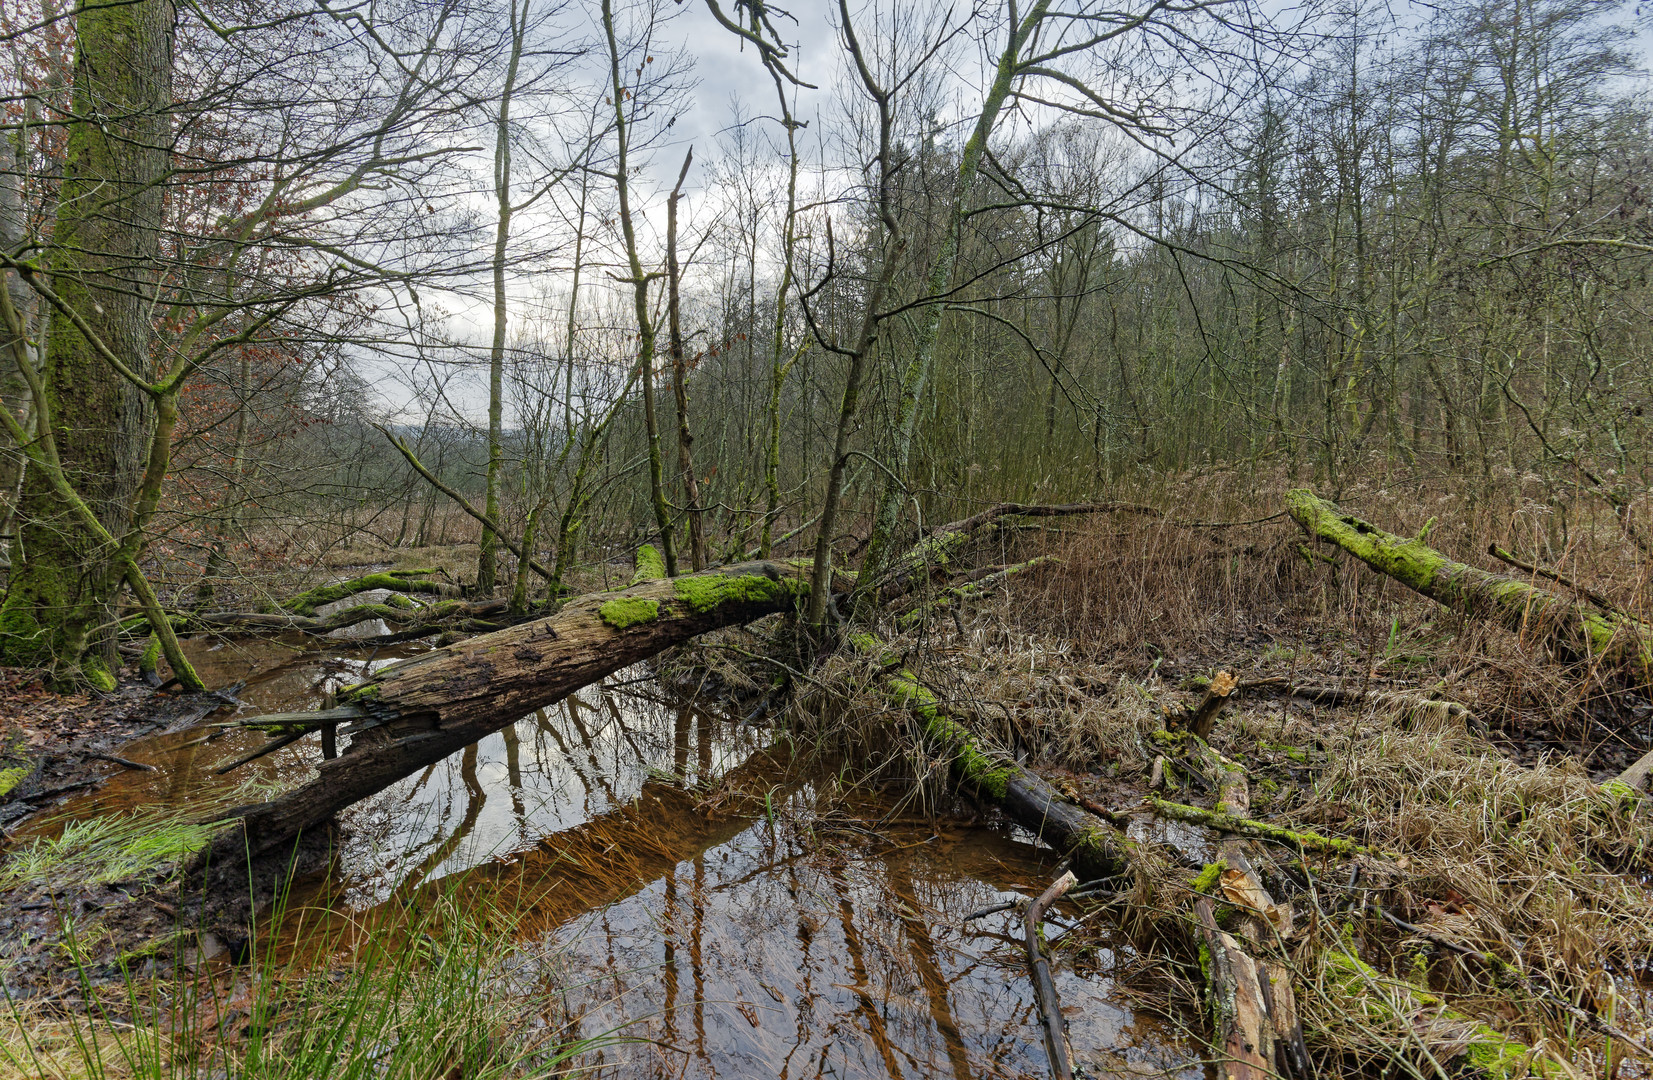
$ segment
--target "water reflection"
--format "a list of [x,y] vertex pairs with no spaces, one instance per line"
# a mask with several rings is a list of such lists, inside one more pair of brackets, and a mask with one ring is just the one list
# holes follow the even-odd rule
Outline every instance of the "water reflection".
[[[537,976],[562,987],[574,1029],[587,1036],[618,1030],[634,1040],[606,1048],[589,1062],[600,1075],[678,1077],[1012,1077],[1048,1075],[1017,923],[1007,914],[965,924],[966,913],[1042,889],[1056,869],[1023,831],[955,818],[895,819],[895,806],[878,793],[840,791],[829,770],[799,762],[769,729],[628,696],[627,685],[647,674],[634,670],[528,716],[349,811],[335,875],[300,895],[279,931],[295,947],[325,921],[339,928],[393,927],[422,894],[445,890],[478,913],[497,913],[536,957],[550,944],[557,961]],[[1078,1059],[1093,1072],[1202,1076],[1193,1053],[1120,1005],[1107,971],[1063,960],[1057,975]],[[259,712],[315,707],[325,692],[418,648],[361,653],[257,653],[239,645],[233,655],[204,654],[217,682],[249,681],[241,696]],[[190,730],[127,751],[164,771],[115,776],[87,809],[144,802],[201,802],[227,787],[212,769],[262,739],[245,733],[207,742]],[[236,777],[273,790],[311,777],[320,749],[308,739],[238,772]]]

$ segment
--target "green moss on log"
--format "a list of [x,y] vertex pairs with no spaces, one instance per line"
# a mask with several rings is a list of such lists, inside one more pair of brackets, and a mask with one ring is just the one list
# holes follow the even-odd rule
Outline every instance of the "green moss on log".
[[151,634],[145,649],[139,660],[138,667],[141,674],[146,676],[157,674],[161,655],[161,643],[158,635]]
[[648,581],[661,579],[667,577],[665,562],[661,553],[653,544],[644,544],[637,549],[635,556],[635,572],[629,584],[636,585]]
[[375,572],[347,581],[321,586],[294,597],[281,604],[281,609],[300,616],[313,616],[319,607],[363,592],[381,590],[397,593],[440,593],[444,587],[438,583],[415,576],[428,574],[433,571]]
[[599,608],[599,615],[603,622],[616,630],[623,630],[633,626],[655,622],[659,616],[659,602],[653,599],[631,598],[617,598],[603,602]]
[[1222,871],[1226,868],[1226,864],[1220,860],[1213,863],[1207,864],[1191,883],[1192,890],[1198,893],[1214,893],[1220,882]]
[[30,765],[17,765],[0,770],[0,797],[3,797],[19,784],[33,771]]
[[105,692],[112,692],[117,689],[118,683],[115,677],[108,669],[102,660],[88,653],[81,660],[81,673],[85,681],[93,688]]
[[730,602],[770,603],[783,595],[807,588],[807,583],[793,580],[778,580],[759,574],[738,575],[699,575],[673,579],[674,594],[693,612],[704,613]]
[[1014,767],[998,760],[980,750],[965,727],[946,715],[933,693],[921,684],[910,671],[904,669],[891,676],[888,682],[889,691],[898,704],[911,710],[921,721],[924,735],[949,753],[953,770],[958,779],[996,800],[1005,799]]
[[1639,677],[1653,680],[1653,627],[1632,618],[1598,613],[1564,597],[1515,578],[1489,572],[1453,560],[1416,539],[1388,533],[1304,489],[1291,490],[1285,496],[1286,509],[1307,533],[1333,543],[1369,566],[1453,610],[1491,621],[1522,636],[1539,629],[1563,654],[1573,659],[1598,659],[1610,665],[1633,668]]
[[1329,837],[1310,831],[1298,831],[1250,818],[1239,817],[1213,810],[1173,802],[1150,796],[1149,803],[1157,814],[1189,824],[1200,825],[1232,833],[1252,835],[1309,850],[1319,850],[1346,856],[1371,853],[1372,849],[1345,839]]

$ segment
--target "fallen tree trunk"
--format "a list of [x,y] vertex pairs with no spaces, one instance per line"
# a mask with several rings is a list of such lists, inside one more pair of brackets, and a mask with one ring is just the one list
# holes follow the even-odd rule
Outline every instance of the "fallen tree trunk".
[[1115,512],[1162,516],[1160,511],[1136,504],[1108,502],[1096,503],[1040,505],[1036,504],[998,504],[970,517],[939,526],[880,572],[877,580],[865,582],[868,589],[876,589],[880,598],[887,600],[912,588],[915,582],[939,571],[946,571],[969,542],[988,536],[1001,528],[1002,519],[1013,517],[1073,516]]
[[1333,543],[1369,566],[1453,610],[1491,621],[1522,636],[1536,630],[1565,660],[1593,660],[1625,671],[1638,680],[1653,680],[1653,627],[1636,619],[1596,611],[1523,580],[1482,570],[1453,560],[1418,540],[1388,533],[1302,488],[1286,493],[1286,506],[1291,516],[1310,536]]
[[240,820],[244,830],[221,837],[209,854],[214,861],[233,860],[244,853],[255,856],[291,842],[301,831],[317,826],[341,810],[575,690],[705,632],[791,609],[808,588],[805,567],[760,561],[571,600],[556,615],[437,649],[379,671],[368,681],[340,692],[336,707],[326,712],[259,717],[260,726],[289,735],[331,726],[351,741],[337,758],[319,762],[315,779],[270,801],[238,808],[226,816]]
[[[1075,805],[1042,778],[1019,764],[984,750],[964,725],[948,715],[935,695],[907,668],[897,668],[884,677],[883,690],[892,704],[913,714],[923,735],[934,747],[947,755],[953,776],[980,796],[999,805],[1007,815],[1073,861],[1086,878],[1116,877],[1141,872],[1158,858],[1091,813]],[[850,640],[859,653],[879,661],[894,658],[886,646],[871,634],[857,634]]]

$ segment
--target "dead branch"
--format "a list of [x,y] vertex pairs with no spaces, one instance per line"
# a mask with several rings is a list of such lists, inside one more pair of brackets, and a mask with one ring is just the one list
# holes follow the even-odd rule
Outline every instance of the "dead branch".
[[1024,940],[1035,989],[1046,1048],[1053,1076],[1058,1080],[1073,1080],[1071,1056],[1057,992],[1048,961],[1041,948],[1041,932],[1046,910],[1078,882],[1072,871],[1066,871],[1029,905],[1024,918]]

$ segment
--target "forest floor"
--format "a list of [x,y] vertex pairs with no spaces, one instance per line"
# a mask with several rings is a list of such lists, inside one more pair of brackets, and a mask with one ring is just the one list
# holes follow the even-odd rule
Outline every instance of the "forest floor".
[[[1270,513],[1270,491],[1159,492],[1198,522],[1102,517],[1007,534],[972,556],[979,566],[1049,555],[1056,559],[982,599],[887,627],[886,640],[936,698],[986,746],[1035,767],[1069,797],[1131,824],[1129,834],[1170,851],[1150,902],[1108,895],[1086,903],[1083,918],[1139,927],[1139,948],[1119,974],[1145,1005],[1199,1031],[1201,972],[1176,924],[1199,888],[1198,866],[1215,862],[1216,835],[1153,821],[1152,799],[1209,808],[1218,794],[1211,774],[1180,754],[1175,722],[1221,671],[1243,685],[1213,731],[1210,746],[1245,769],[1255,818],[1289,832],[1322,834],[1361,845],[1374,854],[1349,861],[1274,842],[1257,845],[1264,876],[1297,911],[1296,929],[1276,944],[1294,976],[1307,1044],[1322,1075],[1450,1074],[1653,1077],[1653,1061],[1578,1019],[1580,1009],[1646,1041],[1653,1023],[1653,799],[1624,799],[1600,788],[1653,743],[1653,701],[1612,674],[1548,659],[1531,642],[1447,611],[1360,566],[1304,553],[1296,526]],[[770,623],[723,633],[666,660],[666,671],[747,707],[765,701],[808,744],[863,760],[869,783],[943,785],[948,764],[890,731],[891,704],[878,688],[880,664],[844,650],[794,680],[791,698],[774,697],[774,674],[797,662],[777,657]],[[159,861],[118,882],[28,880],[13,851],[0,891],[0,954],[8,958],[7,984],[43,1000],[72,1000],[90,969],[63,945],[65,923],[103,926],[101,951],[128,956],[171,933],[176,902]],[[1493,540],[1534,551],[1636,611],[1649,602],[1644,569],[1599,519],[1558,523],[1523,496],[1467,501],[1440,485],[1345,492],[1345,501],[1404,533],[1438,516],[1431,543],[1468,560]],[[131,683],[112,696],[58,696],[13,671],[0,677],[0,705],[12,751],[42,764],[0,814],[47,806],[61,790],[118,772],[123,741],[203,716],[210,699],[156,695]],[[1527,1053],[1493,1069],[1458,1060],[1485,1024]],[[237,950],[237,941],[193,939],[189,962]],[[1101,949],[1098,941],[1070,932],[1060,950]],[[1315,699],[1314,688],[1342,693],[1337,705]],[[54,941],[53,961],[25,962]],[[434,565],[423,551],[398,565]],[[93,965],[117,985],[120,967]]]

